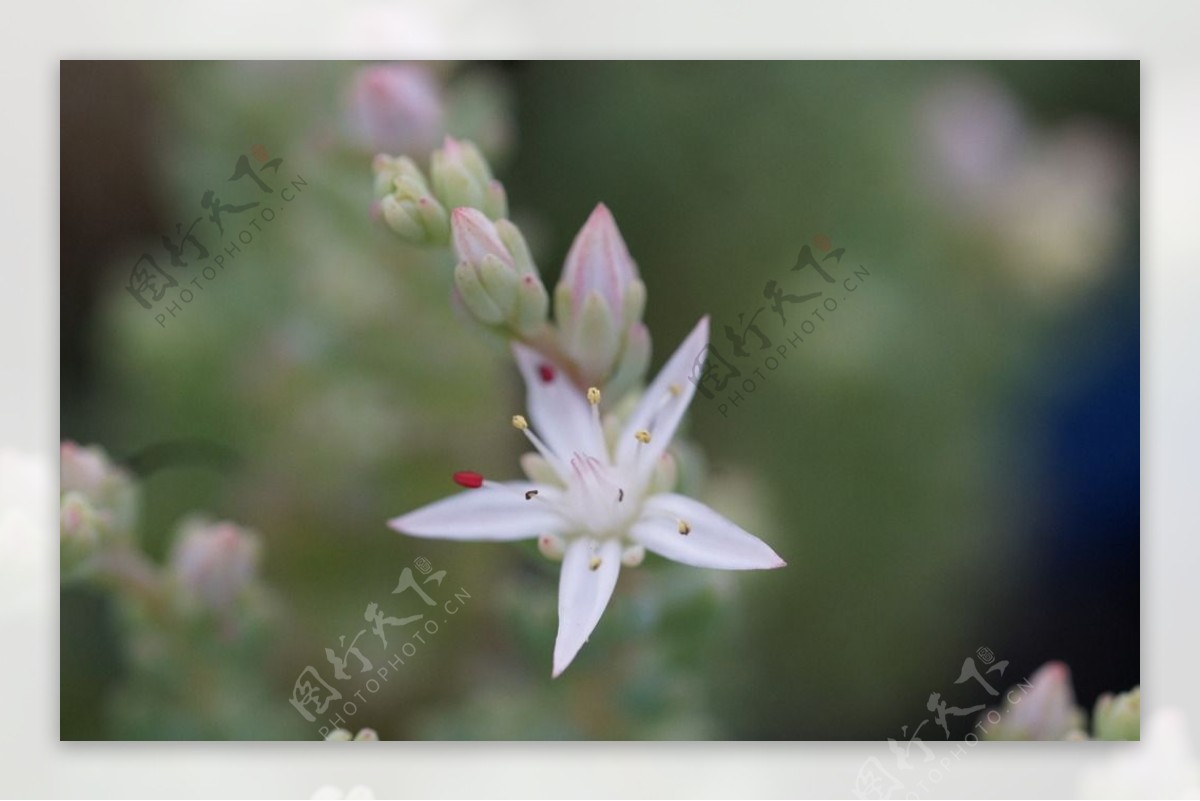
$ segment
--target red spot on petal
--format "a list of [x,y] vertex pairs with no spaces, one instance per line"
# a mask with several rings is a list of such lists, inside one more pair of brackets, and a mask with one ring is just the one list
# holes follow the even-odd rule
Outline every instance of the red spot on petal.
[[460,471],[453,474],[453,481],[460,486],[467,488],[478,488],[482,486],[484,478],[481,474],[471,471]]
[[541,379],[544,383],[548,383],[554,380],[556,374],[555,370],[551,365],[543,363],[538,368],[538,372]]

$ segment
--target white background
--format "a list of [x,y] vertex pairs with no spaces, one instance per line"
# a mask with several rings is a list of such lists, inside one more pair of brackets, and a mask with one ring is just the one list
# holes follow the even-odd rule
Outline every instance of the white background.
[[[722,743],[526,744],[59,744],[56,486],[58,427],[58,115],[60,58],[607,57],[958,57],[1141,58],[1143,80],[1142,655],[1144,708],[1180,710],[1192,731],[1192,756],[1200,723],[1196,613],[1200,608],[1200,516],[1198,509],[1200,390],[1196,356],[1200,355],[1200,169],[1200,3],[1010,2],[968,11],[964,2],[786,4],[746,0],[702,12],[694,0],[661,3],[536,1],[502,4],[447,0],[380,5],[345,2],[121,2],[34,3],[6,2],[0,27],[2,78],[0,221],[5,249],[0,304],[3,380],[0,446],[29,455],[40,471],[21,483],[7,467],[0,492],[8,517],[31,515],[18,548],[0,552],[0,768],[0,794],[121,797],[166,796],[310,797],[317,787],[367,785],[378,797],[492,795],[519,797],[672,796],[852,796],[857,770],[869,755],[889,761],[885,744]],[[971,747],[930,789],[928,797],[1075,796],[1086,770],[1128,759],[1151,744],[1004,744]]]

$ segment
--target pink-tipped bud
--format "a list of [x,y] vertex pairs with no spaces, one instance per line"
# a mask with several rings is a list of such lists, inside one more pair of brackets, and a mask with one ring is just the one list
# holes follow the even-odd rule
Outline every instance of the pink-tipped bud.
[[451,217],[451,238],[458,260],[477,267],[483,263],[486,256],[493,255],[508,267],[513,267],[513,259],[501,239],[495,224],[481,212],[473,208],[461,207],[453,210]]
[[361,69],[355,74],[348,94],[346,106],[346,124],[354,144],[371,151],[422,156],[432,151],[443,132],[445,111],[440,88],[433,74],[423,65],[410,63],[378,64]]
[[201,521],[190,521],[182,529],[171,556],[171,569],[186,596],[213,612],[226,613],[256,578],[260,549],[258,535],[230,522],[212,523]]
[[569,287],[573,311],[578,314],[590,291],[596,290],[606,303],[616,321],[622,318],[627,291],[632,283],[639,280],[638,268],[629,253],[612,215],[604,204],[598,204],[574,240],[565,262],[561,282]]
[[[577,236],[567,256],[560,282],[555,292],[555,310],[565,352],[577,366],[588,383],[603,387],[618,369],[618,359],[631,330],[640,325],[646,297],[645,285],[609,210],[601,203],[595,209]],[[626,384],[636,383],[641,374],[625,376]]]

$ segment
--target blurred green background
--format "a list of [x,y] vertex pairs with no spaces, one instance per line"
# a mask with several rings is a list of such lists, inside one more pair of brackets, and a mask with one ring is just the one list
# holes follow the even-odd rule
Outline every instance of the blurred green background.
[[[62,591],[62,738],[290,739],[320,736],[287,702],[306,665],[330,674],[324,651],[360,631],[368,602],[411,614],[391,589],[418,556],[447,571],[444,596],[465,588],[471,600],[342,725],[375,728],[384,739],[884,739],[922,721],[930,692],[985,702],[953,684],[963,660],[985,646],[1007,661],[1010,684],[1052,658],[1069,663],[1081,703],[1138,684],[1139,65],[1135,62],[462,63],[416,65],[436,88],[437,103],[397,138],[422,163],[442,132],[476,140],[489,155],[550,287],[575,233],[598,201],[610,207],[647,284],[655,369],[703,313],[712,314],[716,347],[732,357],[723,331],[766,305],[766,282],[817,292],[820,276],[789,271],[801,248],[827,239],[845,255],[825,265],[839,280],[867,271],[822,321],[797,305],[756,318],[776,347],[809,318],[814,330],[733,405],[732,392],[692,404],[685,480],[702,498],[771,544],[790,565],[770,573],[722,574],[651,560],[623,573],[609,611],[571,669],[550,680],[558,570],[529,546],[404,540],[384,521],[447,493],[456,468],[516,478],[521,444],[506,422],[523,405],[518,377],[501,345],[476,332],[449,304],[451,255],[402,245],[370,217],[372,144],[354,126],[357,63],[62,63],[62,438],[100,445],[141,477],[140,543],[153,558],[166,558],[178,520],[196,511],[251,527],[263,537],[261,580],[272,598],[272,622],[231,645],[196,635],[168,658],[142,653],[114,592],[72,583]],[[131,265],[186,220],[256,144],[282,159],[278,181],[303,176],[304,190],[165,326],[125,291]],[[762,365],[752,335],[743,369]],[[388,660],[377,642],[363,653],[378,665]]]

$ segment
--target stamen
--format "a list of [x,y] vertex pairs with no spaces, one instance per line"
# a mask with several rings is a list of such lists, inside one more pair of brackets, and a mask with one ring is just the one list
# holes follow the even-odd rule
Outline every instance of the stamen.
[[618,503],[623,502],[624,496],[624,492],[623,488],[619,488],[618,495]]
[[652,438],[648,430],[642,429],[635,432],[634,436],[641,444],[648,444]]
[[453,479],[456,484],[465,488],[475,489],[480,487],[484,484],[484,479],[482,475],[476,472],[470,471],[458,471],[453,474]]
[[598,570],[602,563],[602,559],[598,556],[594,556],[590,558],[589,566],[590,570],[594,571]]
[[690,533],[691,529],[690,525],[684,520],[680,519],[678,522],[678,532],[682,535],[687,535]]
[[513,415],[512,422],[514,428],[521,431],[546,461],[565,482],[567,475],[559,460],[553,453],[530,428],[525,417],[521,415]]
[[554,367],[547,363],[543,363],[538,366],[538,372],[541,379],[544,383],[549,383],[554,380],[556,373]]
[[668,388],[671,395],[677,397],[682,393],[682,387],[677,383],[671,383]]
[[529,490],[524,493],[526,500],[530,500],[534,498],[534,497],[538,495],[538,490]]
[[601,393],[599,389],[595,387],[590,387],[587,391],[587,398],[589,403],[594,407],[599,405],[601,400]]

